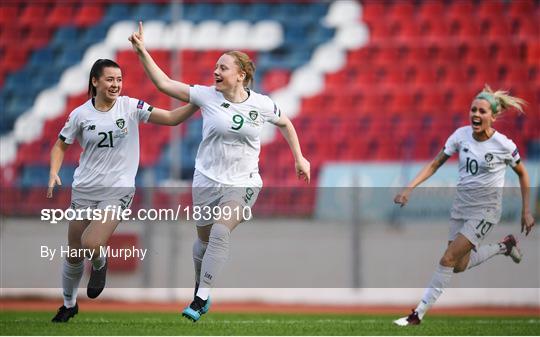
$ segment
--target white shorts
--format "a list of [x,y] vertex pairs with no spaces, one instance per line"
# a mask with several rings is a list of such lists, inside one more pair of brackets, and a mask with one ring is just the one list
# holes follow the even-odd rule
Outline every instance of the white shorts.
[[494,226],[495,224],[484,220],[472,219],[457,219],[451,218],[450,223],[449,236],[448,241],[454,241],[459,233],[466,237],[475,247],[479,246],[483,240]]
[[72,197],[70,208],[75,210],[80,209],[88,209],[86,208],[95,209],[100,209],[104,210],[108,206],[114,206],[118,207],[122,210],[128,209],[131,205],[134,197],[134,193],[131,193],[119,199],[103,200],[99,201],[79,198],[73,199]]
[[197,226],[205,226],[215,223],[215,209],[234,201],[235,207],[239,205],[239,209],[226,210],[234,215],[239,215],[240,221],[245,221],[251,219],[251,210],[255,203],[262,186],[262,181],[259,174],[255,174],[248,180],[242,183],[241,187],[221,184],[208,178],[197,170],[195,170],[192,187],[193,211],[203,209],[203,217],[192,217],[195,221]]

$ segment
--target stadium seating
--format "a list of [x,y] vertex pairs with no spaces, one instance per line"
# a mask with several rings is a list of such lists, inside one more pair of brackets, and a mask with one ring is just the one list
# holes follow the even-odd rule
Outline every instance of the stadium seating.
[[[540,27],[540,4],[536,1],[387,1],[361,0],[362,14],[356,21],[366,23],[369,31],[369,43],[347,51],[345,64],[342,68],[324,75],[324,88],[320,93],[301,98],[299,112],[294,119],[306,156],[311,160],[314,180],[322,164],[329,161],[373,160],[388,161],[429,159],[439,150],[452,130],[467,122],[467,112],[472,98],[487,82],[494,88],[505,88],[528,101],[527,114],[519,118],[512,114],[503,117],[495,126],[517,143],[524,157],[537,155],[540,119]],[[32,107],[39,93],[58,82],[64,71],[80,62],[88,48],[103,40],[112,45],[125,43],[130,26],[114,31],[110,28],[121,21],[152,20],[157,33],[174,21],[174,8],[167,2],[150,3],[102,1],[95,3],[70,1],[66,3],[22,1],[20,5],[2,4],[0,14],[2,64],[0,68],[0,102],[3,108],[0,136],[14,130],[15,121]],[[264,49],[265,37],[276,29],[273,25],[261,25],[249,53],[257,61],[256,91],[270,93],[286,88],[296,71],[309,63],[317,47],[333,39],[336,29],[320,24],[332,5],[324,2],[223,2],[215,3],[187,1],[179,14],[192,31],[202,37],[223,27],[227,41],[248,40],[247,27],[269,20],[283,26],[283,39],[278,48]],[[2,186],[12,185],[28,188],[46,185],[48,153],[68,113],[86,99],[84,93],[68,97],[63,115],[45,122],[41,138],[19,146],[16,161],[0,170]],[[172,51],[162,45],[152,48],[152,56],[168,74],[172,69],[171,60],[180,60],[180,78],[189,83],[210,84],[213,65],[223,50],[216,40],[209,45],[201,38],[199,47]],[[158,183],[167,179],[171,163],[170,128],[141,125],[141,172],[153,171]],[[284,139],[278,138],[262,147],[260,164],[266,186],[301,186],[294,176],[292,157]],[[157,91],[146,77],[133,51],[126,49],[116,51],[116,59],[124,69],[124,93],[147,101],[159,107],[171,108],[172,100]],[[182,177],[189,178],[193,170],[194,159],[201,136],[201,120],[198,114],[182,127],[182,143],[180,151]],[[81,150],[76,146],[69,151],[64,163],[64,185],[69,185]],[[271,192],[267,198],[276,198]]]

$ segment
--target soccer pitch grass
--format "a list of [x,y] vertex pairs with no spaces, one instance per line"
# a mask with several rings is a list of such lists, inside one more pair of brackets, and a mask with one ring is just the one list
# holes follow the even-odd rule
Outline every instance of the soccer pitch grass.
[[318,314],[251,314],[211,313],[203,317],[198,323],[193,323],[182,317],[177,313],[142,313],[82,312],[65,324],[55,324],[50,322],[54,312],[33,312],[1,311],[0,316],[0,329],[2,335],[540,335],[540,317],[496,317],[476,316],[472,317],[438,316],[428,317],[420,326],[404,327],[393,326],[392,321],[396,316]]

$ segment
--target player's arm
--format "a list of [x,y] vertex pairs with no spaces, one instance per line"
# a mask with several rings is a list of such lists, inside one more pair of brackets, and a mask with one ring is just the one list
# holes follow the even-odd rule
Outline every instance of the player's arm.
[[398,194],[394,197],[394,203],[402,205],[401,207],[405,206],[408,201],[409,196],[413,189],[425,181],[430,177],[446,162],[449,157],[442,149],[437,156],[419,172],[415,178]]
[[519,162],[513,169],[518,176],[519,180],[522,198],[522,207],[521,228],[521,232],[525,231],[526,235],[528,235],[534,225],[534,219],[530,211],[529,201],[530,181],[528,173],[523,163]]
[[157,108],[153,108],[151,113],[148,119],[148,121],[154,124],[174,126],[179,124],[183,122],[193,115],[199,108],[198,106],[191,103],[175,109],[171,111]]
[[162,92],[170,96],[181,100],[185,102],[189,102],[189,85],[171,79],[160,69],[144,46],[144,39],[142,22],[139,22],[139,27],[138,32],[135,32],[128,38],[131,43],[133,48],[138,55],[141,63],[142,64],[147,75],[158,89]]
[[69,146],[70,145],[58,138],[51,151],[50,166],[50,174],[49,178],[47,194],[47,198],[52,198],[53,192],[55,185],[62,185],[61,181],[58,175],[60,169],[64,158],[65,153]]
[[308,160],[303,157],[298,137],[294,127],[292,123],[289,118],[282,114],[274,124],[279,127],[281,133],[288,143],[293,154],[295,161],[295,167],[296,173],[298,178],[303,178],[308,184],[310,181],[310,164]]

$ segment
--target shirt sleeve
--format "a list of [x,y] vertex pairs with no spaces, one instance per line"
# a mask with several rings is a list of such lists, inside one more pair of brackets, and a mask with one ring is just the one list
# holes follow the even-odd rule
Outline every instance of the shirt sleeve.
[[511,166],[512,167],[514,167],[519,164],[521,159],[520,156],[518,149],[516,145],[513,141],[509,140],[508,141],[507,147],[508,151],[508,154],[505,160],[507,164]]
[[190,103],[194,104],[200,107],[202,107],[209,102],[210,97],[211,99],[211,94],[214,90],[214,88],[212,87],[197,85],[192,85],[194,86],[190,86],[189,92],[190,96]]
[[262,112],[265,120],[273,124],[274,124],[278,121],[281,116],[282,112],[280,108],[271,98],[267,97],[264,98],[266,98]]
[[448,156],[452,156],[454,154],[459,151],[459,146],[458,131],[460,130],[456,130],[447,140],[445,144],[443,149],[444,153]]
[[73,144],[73,143],[80,131],[78,120],[78,114],[75,110],[70,113],[67,119],[65,124],[59,134],[59,139],[63,141],[64,143],[69,144]]
[[130,111],[134,111],[135,113],[136,119],[139,121],[147,122],[151,113],[154,108],[154,107],[150,105],[142,100],[140,100],[133,98],[129,98],[129,103]]

